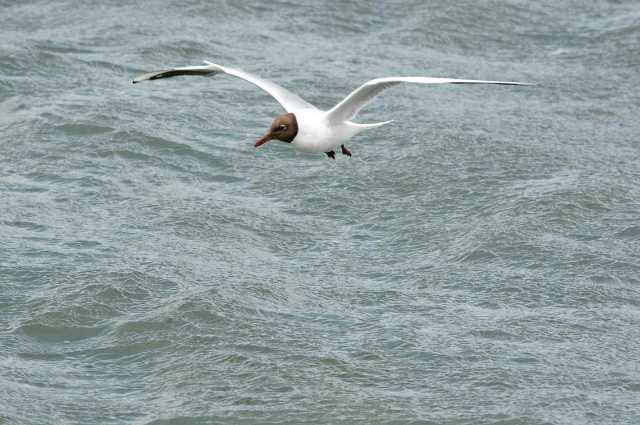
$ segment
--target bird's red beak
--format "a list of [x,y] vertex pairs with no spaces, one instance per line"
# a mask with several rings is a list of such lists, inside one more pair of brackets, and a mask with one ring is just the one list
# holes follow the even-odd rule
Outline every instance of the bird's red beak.
[[273,138],[270,132],[266,134],[263,137],[256,141],[255,146],[256,148],[264,144]]

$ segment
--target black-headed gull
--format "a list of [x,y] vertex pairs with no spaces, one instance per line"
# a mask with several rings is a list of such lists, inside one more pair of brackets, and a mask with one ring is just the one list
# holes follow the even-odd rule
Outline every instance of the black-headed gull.
[[517,82],[472,80],[425,77],[396,77],[376,78],[365,83],[328,111],[320,110],[297,95],[274,83],[238,69],[226,67],[205,61],[205,65],[182,67],[140,75],[134,79],[132,83],[182,75],[196,75],[203,76],[212,74],[225,73],[245,80],[264,90],[278,101],[287,113],[278,116],[273,122],[268,132],[255,143],[256,148],[271,140],[278,140],[289,143],[298,151],[316,153],[323,153],[335,160],[335,147],[340,145],[343,155],[351,156],[351,151],[343,144],[357,134],[365,130],[382,126],[392,121],[367,124],[355,123],[351,121],[362,108],[385,89],[401,83],[436,84],[487,84],[510,85],[532,85],[528,83]]

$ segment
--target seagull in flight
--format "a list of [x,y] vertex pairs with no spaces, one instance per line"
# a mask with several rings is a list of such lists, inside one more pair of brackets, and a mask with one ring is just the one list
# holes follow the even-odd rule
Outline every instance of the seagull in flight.
[[330,159],[335,159],[335,148],[339,145],[342,154],[350,157],[353,153],[344,145],[348,140],[362,131],[382,126],[391,122],[389,121],[367,124],[356,123],[351,121],[363,107],[384,90],[402,83],[425,84],[484,84],[507,85],[533,85],[529,83],[502,81],[473,80],[427,77],[390,77],[378,78],[368,81],[356,89],[331,109],[323,110],[317,108],[297,95],[274,83],[238,69],[223,66],[206,61],[205,65],[181,67],[148,73],[136,77],[132,82],[137,83],[144,81],[186,75],[206,76],[224,73],[244,80],[260,88],[272,96],[284,109],[285,113],[276,117],[267,133],[255,142],[256,148],[272,140],[278,140],[289,144],[298,151],[312,153],[325,153]]

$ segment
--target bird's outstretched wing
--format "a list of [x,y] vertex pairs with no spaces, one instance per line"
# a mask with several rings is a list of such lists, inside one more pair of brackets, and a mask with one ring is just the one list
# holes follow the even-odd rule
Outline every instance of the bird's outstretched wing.
[[333,123],[340,123],[351,120],[358,112],[376,96],[386,89],[393,86],[403,83],[434,84],[487,84],[510,85],[533,85],[529,83],[500,81],[470,80],[445,78],[423,77],[388,77],[374,79],[367,82],[355,90],[334,107],[328,111],[326,116],[329,121]]
[[228,74],[245,80],[257,86],[269,94],[288,112],[301,109],[316,108],[304,100],[297,95],[274,83],[238,69],[227,67],[204,61],[206,65],[198,66],[192,66],[176,68],[144,74],[135,78],[132,82],[137,83],[147,80],[152,80],[183,75],[189,75],[204,76],[222,73]]

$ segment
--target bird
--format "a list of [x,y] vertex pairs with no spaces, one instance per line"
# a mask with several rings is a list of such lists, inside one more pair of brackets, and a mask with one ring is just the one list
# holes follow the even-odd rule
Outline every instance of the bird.
[[364,124],[351,121],[361,109],[386,89],[403,83],[416,84],[484,84],[525,86],[534,84],[522,82],[476,80],[415,76],[375,78],[364,83],[329,110],[321,110],[283,87],[270,81],[242,70],[204,61],[204,65],[179,67],[142,74],[132,80],[133,84],[148,80],[153,80],[178,76],[206,76],[220,74],[225,74],[242,79],[258,87],[268,93],[281,105],[285,112],[274,119],[268,131],[255,142],[255,148],[259,147],[271,140],[278,140],[289,144],[297,151],[309,153],[325,153],[327,157],[336,160],[336,146],[340,146],[341,154],[351,157],[352,153],[345,143],[363,131],[377,128],[392,122],[394,120]]

